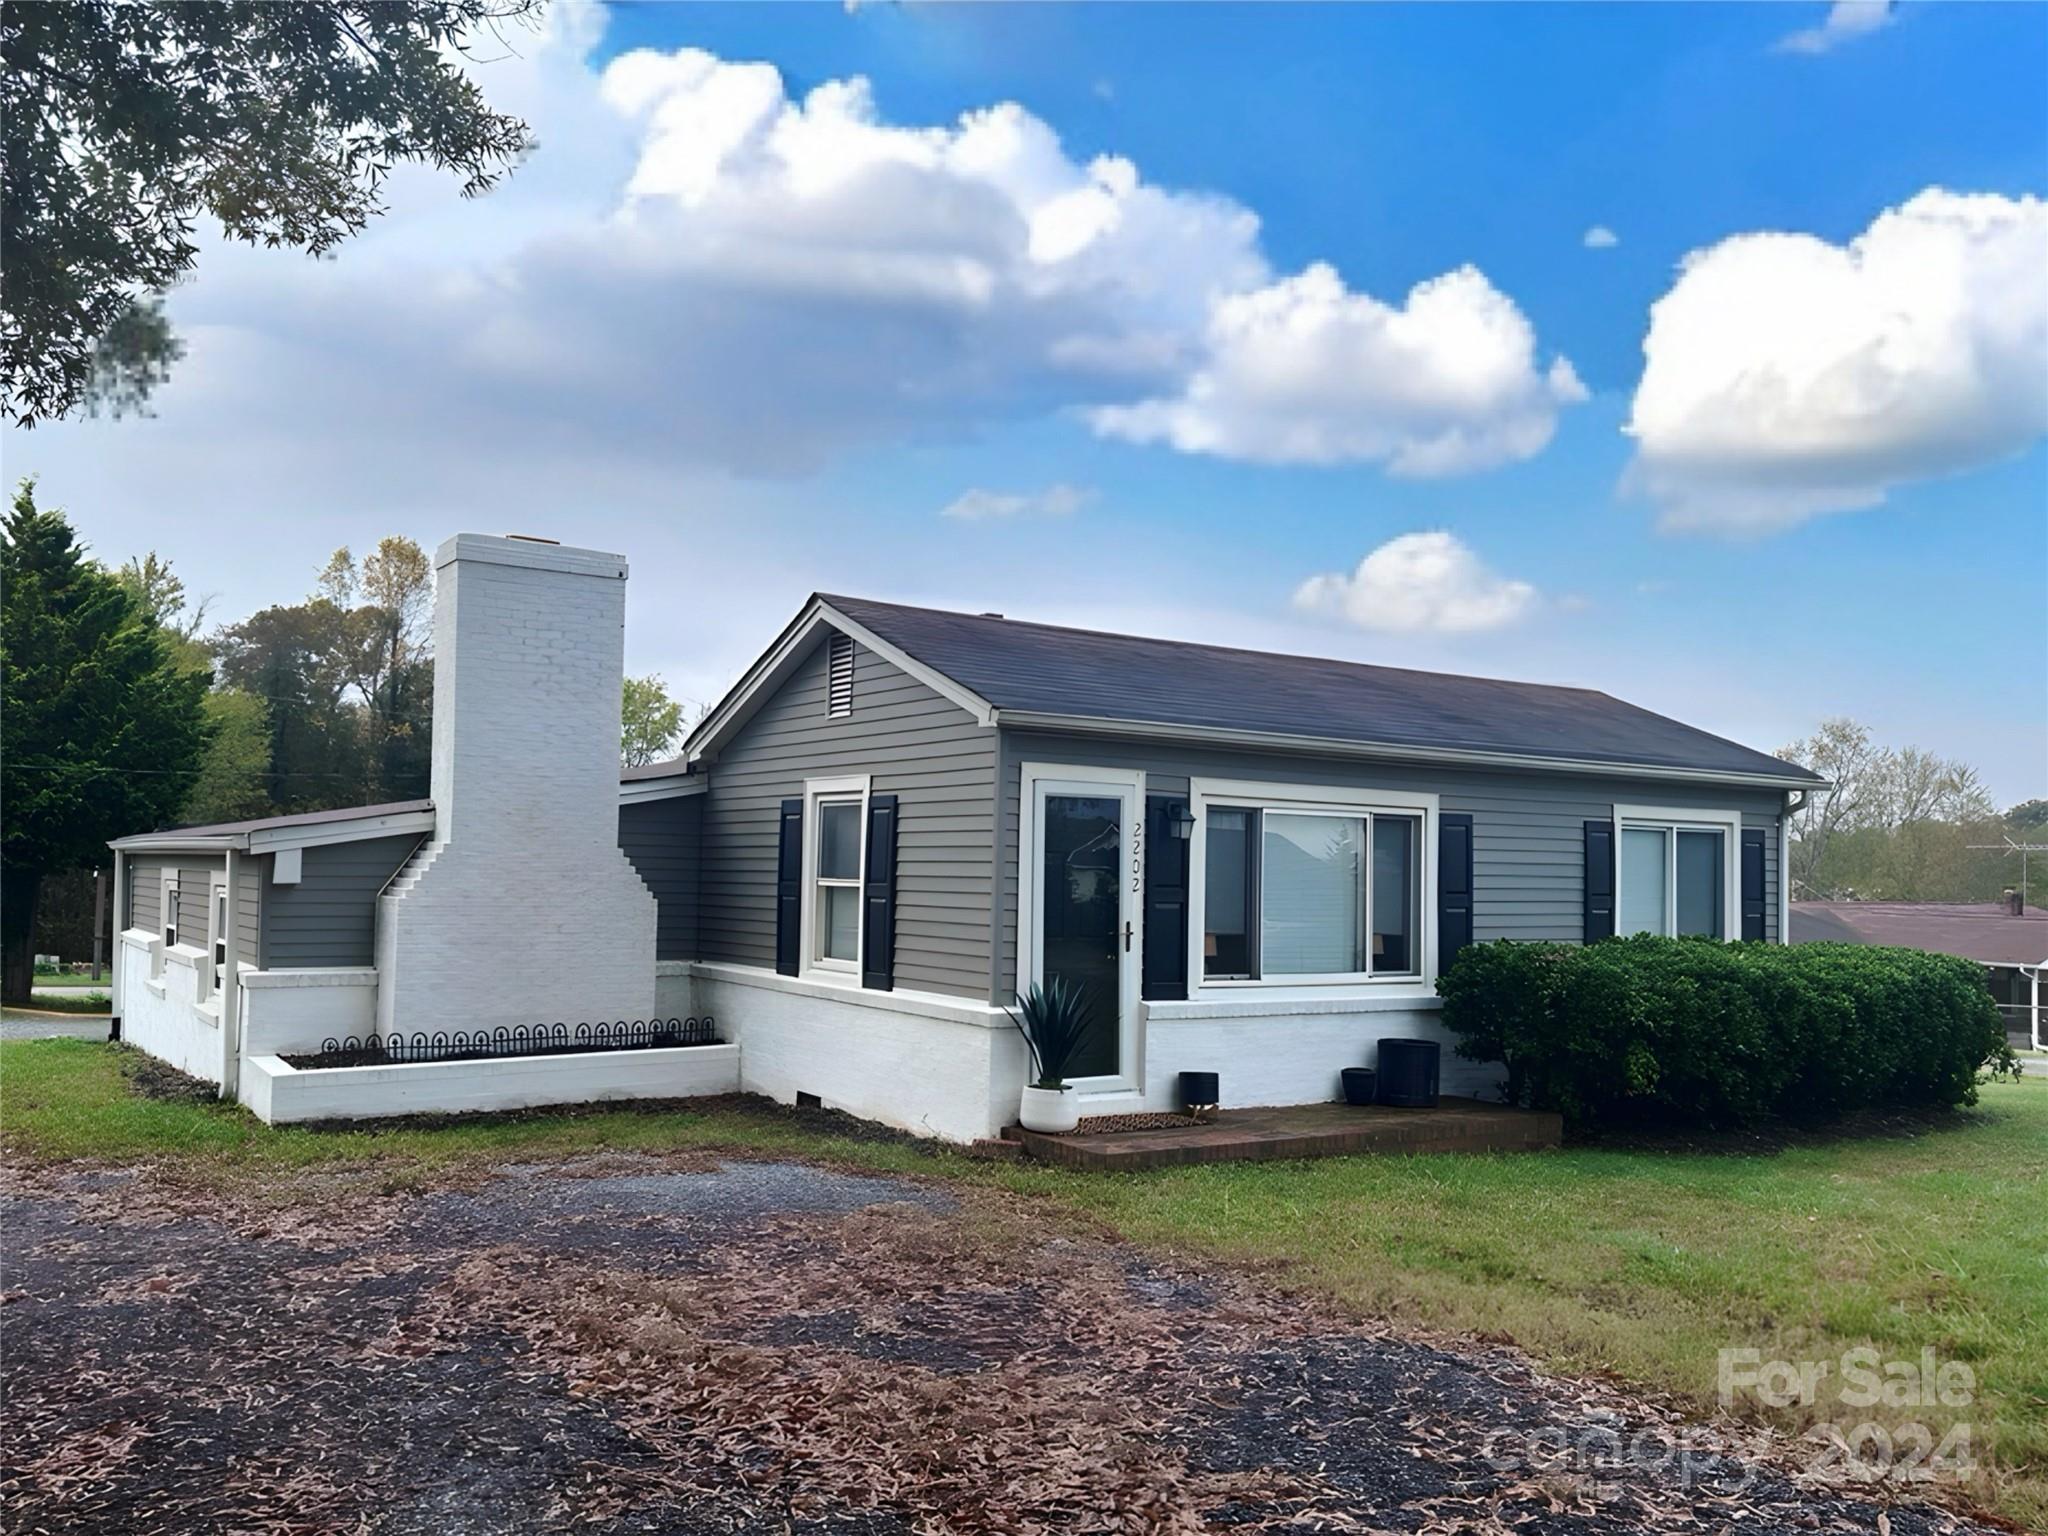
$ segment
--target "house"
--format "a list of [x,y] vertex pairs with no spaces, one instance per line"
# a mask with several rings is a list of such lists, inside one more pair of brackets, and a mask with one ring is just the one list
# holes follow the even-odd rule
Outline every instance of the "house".
[[1868,901],[1816,901],[1791,903],[1788,931],[1791,943],[1838,942],[1910,947],[1971,959],[1986,967],[1987,984],[2016,1048],[2044,1049],[2040,975],[2048,965],[2048,911],[2025,905],[2021,894],[2008,891],[1999,903],[1951,904]]
[[[1172,1107],[1181,1070],[1217,1070],[1226,1106],[1323,1102],[1385,1036],[1442,1038],[1434,980],[1463,943],[1498,938],[1578,940],[1637,930],[1776,941],[1783,937],[1785,812],[1821,781],[1804,769],[1591,690],[1491,680],[1095,632],[841,596],[814,595],[666,765],[616,768],[625,560],[538,542],[460,534],[438,551],[432,800],[123,838],[115,844],[124,932],[115,1006],[126,1037],[214,1080],[273,1119],[747,1088],[962,1141],[992,1135],[1014,1119],[1026,1064],[1006,1007],[1035,981],[1061,975],[1094,999],[1097,1023],[1079,1084],[1090,1114]],[[715,1017],[719,1047],[303,1069],[284,1060],[337,1038],[673,1016]],[[1497,1070],[1444,1053],[1445,1091],[1487,1094]]]

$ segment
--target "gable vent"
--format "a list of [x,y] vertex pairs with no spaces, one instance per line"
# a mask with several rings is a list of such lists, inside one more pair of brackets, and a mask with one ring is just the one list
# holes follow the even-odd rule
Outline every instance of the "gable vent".
[[854,671],[854,644],[851,638],[842,634],[834,634],[829,641],[829,681],[828,685],[829,715],[833,717],[849,716],[852,712]]

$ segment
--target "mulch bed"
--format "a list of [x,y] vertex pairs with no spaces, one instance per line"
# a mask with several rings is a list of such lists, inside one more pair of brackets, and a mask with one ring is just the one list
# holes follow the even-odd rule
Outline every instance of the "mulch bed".
[[1912,1536],[1974,1528],[1942,1511],[1799,1482],[1774,1441],[1730,1429],[1707,1439],[1689,1480],[1620,1446],[1670,1447],[1694,1432],[1672,1411],[1601,1384],[1541,1376],[1512,1350],[1430,1340],[1348,1318],[1245,1277],[1156,1264],[1124,1245],[1053,1224],[1023,1199],[795,1165],[613,1155],[554,1166],[513,1166],[465,1185],[380,1195],[372,1178],[327,1174],[249,1194],[181,1188],[146,1170],[17,1174],[9,1180],[0,1284],[0,1503],[7,1531],[388,1533],[789,1531],[836,1536],[1205,1530],[1553,1533],[1876,1531]]

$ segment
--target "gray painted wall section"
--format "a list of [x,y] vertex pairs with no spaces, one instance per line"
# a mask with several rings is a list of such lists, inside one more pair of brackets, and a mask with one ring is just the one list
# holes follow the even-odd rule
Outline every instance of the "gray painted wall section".
[[621,806],[619,842],[638,874],[658,900],[657,960],[698,959],[698,886],[704,794]]
[[827,714],[825,630],[820,641],[711,764],[703,814],[699,923],[701,958],[770,968],[774,961],[778,802],[802,794],[805,778],[871,773],[871,792],[899,795],[895,986],[982,999],[989,988],[996,732],[865,647],[856,647],[853,710],[839,719]]
[[[225,877],[226,856],[190,854],[133,856],[124,863],[128,909],[121,926],[161,933],[161,878],[164,871],[175,868],[179,874],[179,927],[181,944],[204,948],[208,937],[208,896],[213,885]],[[261,860],[242,856],[238,861],[238,894],[236,899],[237,951],[244,963],[257,964],[261,934]]]
[[300,881],[295,885],[278,885],[270,880],[272,859],[264,857],[263,928],[263,969],[290,969],[373,966],[376,896],[422,839],[415,833],[304,848]]
[[1437,792],[1441,811],[1474,816],[1475,938],[1578,941],[1583,931],[1583,822],[1610,817],[1615,803],[1741,811],[1744,825],[1772,831],[1766,842],[1767,937],[1777,938],[1777,824],[1783,797],[1776,791],[1691,785],[1665,781],[1383,764],[1183,747],[1168,743],[1003,731],[1002,759],[994,1001],[1005,1001],[1015,980],[1017,873],[1021,764],[1027,761],[1143,770],[1149,792],[1185,792],[1191,777]]

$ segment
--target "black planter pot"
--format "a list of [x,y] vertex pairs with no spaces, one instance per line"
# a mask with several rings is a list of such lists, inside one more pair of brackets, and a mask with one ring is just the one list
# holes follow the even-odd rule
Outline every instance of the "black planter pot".
[[1437,1106],[1440,1063],[1440,1044],[1434,1041],[1407,1039],[1382,1039],[1378,1048],[1378,1103],[1392,1107],[1433,1108]]
[[1353,1106],[1368,1106],[1375,1103],[1376,1073],[1374,1069],[1359,1067],[1342,1068],[1342,1079],[1345,1104]]
[[1183,1071],[1178,1075],[1179,1099],[1183,1109],[1214,1107],[1220,1103],[1219,1073],[1204,1071]]

